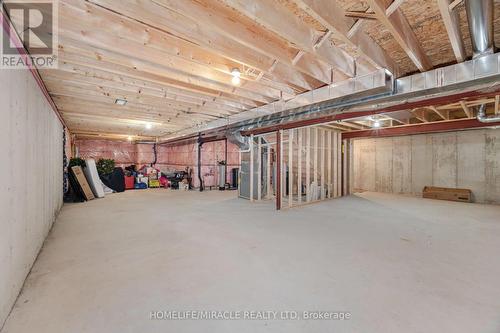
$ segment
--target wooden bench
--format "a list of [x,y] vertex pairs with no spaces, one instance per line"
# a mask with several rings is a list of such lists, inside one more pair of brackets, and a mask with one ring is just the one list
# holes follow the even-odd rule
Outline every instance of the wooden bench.
[[440,187],[426,186],[423,190],[423,198],[433,199],[454,201],[463,202],[472,202],[472,191],[468,189],[464,189],[448,188]]

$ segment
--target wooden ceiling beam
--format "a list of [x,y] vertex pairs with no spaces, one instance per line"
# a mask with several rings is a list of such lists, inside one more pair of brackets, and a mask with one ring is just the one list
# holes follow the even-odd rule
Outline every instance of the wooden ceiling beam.
[[424,123],[430,122],[428,116],[425,111],[425,109],[415,109],[411,111],[415,117],[416,118],[420,121]]
[[[78,131],[72,131],[72,134],[75,134],[76,139],[84,138],[87,139],[92,138],[90,139],[109,140],[113,140],[128,141],[129,135],[125,134],[109,133],[105,133],[90,131],[76,130]],[[153,136],[132,136],[133,141],[136,140],[153,141],[157,138]]]
[[176,128],[168,129],[161,129],[154,132],[150,130],[145,129],[145,126],[125,125],[121,123],[104,122],[100,119],[79,119],[70,118],[68,121],[68,125],[71,129],[72,133],[74,132],[87,131],[92,131],[100,133],[114,133],[137,137],[151,135],[158,137],[164,136],[176,131]]
[[99,48],[92,47],[84,45],[79,49],[74,47],[71,52],[65,52],[66,46],[62,40],[62,48],[59,53],[60,57],[60,61],[74,64],[78,64],[119,73],[128,73],[130,76],[138,78],[154,78],[158,83],[169,84],[173,84],[177,87],[194,91],[206,91],[216,97],[221,91],[225,96],[229,96],[235,100],[249,105],[258,106],[266,104],[268,100],[262,96],[251,92],[197,77],[145,61],[139,60]]
[[347,131],[351,130],[351,128],[341,125],[343,124],[337,123],[327,123],[329,124],[325,124],[324,126],[329,128],[343,131]]
[[112,110],[123,110],[123,112],[130,112],[132,111],[137,114],[155,118],[158,116],[161,117],[169,117],[173,116],[193,114],[197,113],[201,115],[206,115],[213,120],[214,117],[224,117],[225,115],[216,110],[193,108],[189,108],[177,107],[173,105],[165,105],[146,104],[133,100],[129,100],[125,106],[119,106],[115,104],[116,96],[108,96],[98,91],[87,91],[73,87],[69,87],[64,89],[57,89],[57,91],[52,92],[51,95],[54,99],[72,99],[79,100],[80,104],[85,101],[89,108],[88,112],[92,112],[92,103],[100,103],[105,108]]
[[318,86],[319,81],[313,78],[314,67],[310,67],[313,71],[304,70],[310,74],[305,75],[285,62],[278,64],[274,71],[269,71],[277,57],[248,46],[227,37],[227,33],[224,29],[224,21],[217,27],[212,27],[192,16],[188,17],[183,12],[176,12],[154,1],[121,0],[117,2],[113,0],[91,0],[91,2],[108,9],[158,28],[173,35],[194,43],[205,49],[246,65],[268,73],[275,79],[307,90]]
[[473,116],[473,111],[468,107],[464,101],[460,101],[460,104],[467,118],[472,118]]
[[[192,76],[219,83],[233,88],[231,70],[239,65],[226,59],[199,49],[196,45],[174,37],[147,27],[140,23],[125,18],[121,18],[116,14],[89,3],[85,3],[86,10],[63,3],[60,7],[60,15],[59,34],[77,41],[83,42],[95,47],[126,55],[144,61],[150,62],[182,72]],[[269,102],[280,99],[283,94],[280,90],[264,86],[247,78],[244,71],[240,68],[242,72],[242,80],[237,89],[261,95]],[[291,88],[286,93],[294,93]]]
[[449,10],[452,11],[465,0],[453,0],[449,5]]
[[386,12],[386,16],[389,16],[400,7],[401,4],[407,0],[395,0],[387,7]]
[[377,20],[378,18],[376,14],[374,13],[359,11],[347,11],[343,14],[347,17],[349,17],[359,19],[364,19]]
[[[213,56],[217,55],[226,59],[221,63],[235,62],[227,66],[229,71],[235,67],[249,67],[261,71],[266,71],[272,64],[273,60],[262,55],[255,55],[243,46],[229,41],[225,37],[213,32],[195,21],[175,13],[152,2],[127,0],[116,1],[98,0],[86,2],[86,5],[106,11],[111,15],[124,19],[135,22],[144,26],[139,32],[145,31],[150,34],[162,35],[162,40],[166,35],[174,41],[173,46],[183,42],[189,51],[180,53],[190,55],[189,48],[196,48],[197,52],[203,54],[203,50]],[[281,64],[273,75],[273,80],[288,85],[290,84],[301,89],[311,89],[310,83],[305,79],[301,73],[291,68],[285,70]],[[75,0],[63,0],[70,3],[75,4]],[[193,56],[193,59],[202,59],[205,57]],[[81,3],[76,2],[79,8],[83,8]],[[210,64],[218,64],[214,61],[209,61]],[[290,86],[284,92],[289,93]],[[172,48],[174,52],[178,48]]]
[[147,124],[153,124],[152,128],[154,128],[157,130],[163,128],[165,129],[175,127],[175,125],[167,123],[161,123],[152,121],[133,119],[135,118],[126,118],[112,119],[108,116],[106,116],[95,114],[72,112],[64,111],[63,109],[62,113],[64,113],[69,119],[73,118],[74,120],[83,119],[89,119],[100,120],[106,123],[106,122],[121,123],[133,126],[139,126],[143,127]]
[[391,34],[420,71],[424,72],[429,70],[433,67],[431,62],[423,50],[416,36],[406,18],[398,8],[389,16],[386,15],[386,11],[388,2],[387,0],[368,0],[369,5],[376,14],[379,20]]
[[[82,83],[86,85],[90,84],[98,86],[103,86],[145,96],[161,98],[168,100],[181,102],[194,107],[199,107],[216,108],[229,114],[235,114],[243,111],[241,109],[215,103],[214,102],[176,94],[168,91],[159,91],[144,87],[138,87],[127,83],[104,79],[97,76],[96,74],[92,75],[83,75],[79,73],[71,72],[49,70],[44,75],[45,78],[52,81],[59,80],[77,85],[78,83]],[[58,69],[62,69],[60,65]]]
[[441,15],[455,56],[457,62],[463,62],[466,58],[466,54],[461,31],[459,17],[457,12],[449,8],[449,0],[437,0]]
[[343,51],[332,44],[333,43],[324,42],[315,47],[315,44],[322,34],[305,24],[295,15],[281,4],[273,0],[254,0],[250,2],[243,0],[220,0],[225,4],[243,14],[264,27],[285,39],[300,49],[301,51],[306,52],[320,59],[349,77],[353,77],[355,73],[354,59]]
[[[128,106],[119,106],[114,104],[110,101],[104,102],[98,101],[94,101],[84,96],[75,95],[71,96],[61,96],[55,95],[53,97],[59,110],[67,112],[86,113],[107,116],[111,119],[123,117],[144,121],[149,121],[163,123],[169,123],[173,125],[181,125],[192,124],[193,120],[192,113],[171,109],[163,108],[159,109],[152,107],[148,109],[142,109],[134,107],[134,105]],[[210,120],[215,118],[202,114],[200,116],[200,120]]]
[[361,20],[355,21],[345,17],[343,8],[336,1],[328,0],[293,0],[298,6],[330,31],[334,32],[335,36],[339,38],[349,46],[355,48],[360,55],[374,66],[378,68],[385,68],[397,76],[399,72],[398,66],[395,63],[387,54],[383,48],[372,39],[361,29],[357,29],[361,24]]
[[205,113],[213,115],[213,117],[223,117],[231,114],[219,109],[212,109],[195,106],[182,102],[138,95],[139,94],[124,93],[122,90],[99,86],[92,88],[93,85],[85,85],[81,84],[75,85],[69,82],[65,82],[61,85],[58,85],[58,82],[47,80],[47,85],[53,95],[86,95],[94,97],[99,97],[109,99],[114,102],[117,99],[124,99],[132,105],[146,109],[150,106],[161,108],[177,110],[183,112]]
[[[327,83],[331,82],[330,66],[325,63],[314,58],[306,56],[294,66],[292,60],[296,52],[292,52],[294,48],[284,41],[279,41],[270,34],[265,32],[261,27],[253,22],[248,17],[246,21],[243,17],[234,18],[235,12],[231,9],[213,1],[209,3],[202,1],[198,1],[186,0],[182,1],[168,0],[151,0],[156,4],[188,18],[196,21],[202,26],[201,29],[207,29],[214,30],[220,34],[256,52],[258,52],[289,66],[321,82]],[[94,1],[111,1],[109,0],[91,0]]]
[[[106,117],[111,121],[123,119],[134,119],[138,121],[147,122],[159,123],[164,125],[175,126],[179,129],[187,126],[191,126],[196,123],[214,120],[219,118],[208,114],[175,110],[163,110],[162,114],[157,114],[153,111],[139,113],[139,111],[128,111],[124,109],[120,111],[112,108],[106,109],[97,107],[89,111],[89,109],[81,106],[61,104],[60,108],[61,112],[94,115]],[[81,96],[71,96],[71,98],[81,98]]]
[[356,123],[344,121],[343,121],[339,123],[339,124],[349,128],[358,129],[364,129],[364,126],[360,125]]
[[495,98],[494,112],[496,116],[497,115],[500,114],[499,103],[500,105],[500,95],[496,95]]
[[408,119],[400,119],[393,116],[389,114],[384,114],[386,117],[393,121],[395,121],[401,124],[405,125],[410,123],[410,120]]
[[448,120],[450,119],[449,112],[450,111],[438,110],[436,107],[432,106],[429,108],[435,113],[442,119],[444,120]]
[[[115,54],[107,51],[91,48],[78,48],[67,43],[67,41],[62,41],[61,49],[59,55],[63,63],[74,66],[82,66],[91,68],[123,78],[125,77],[134,80],[139,80],[167,87],[167,89],[173,89],[178,92],[181,91],[186,94],[193,96],[199,95],[205,98],[218,99],[234,103],[240,107],[247,108],[257,107],[265,104],[259,101],[255,101],[237,94],[234,90],[221,91],[211,86],[196,85],[197,81],[191,80],[184,76],[149,64],[133,60],[124,56]],[[67,69],[63,65],[62,70]]]
[[80,114],[99,116],[106,118],[112,123],[116,123],[122,119],[136,120],[138,123],[147,124],[145,123],[161,124],[161,126],[177,130],[207,121],[214,120],[215,118],[208,117],[201,115],[189,114],[179,113],[168,116],[163,116],[159,118],[144,117],[136,114],[127,112],[122,110],[121,113],[113,109],[112,111],[99,109],[93,109],[90,114],[87,109],[81,107],[71,106],[65,107],[61,107],[61,112],[65,114],[65,117],[73,116],[75,120],[78,120]]

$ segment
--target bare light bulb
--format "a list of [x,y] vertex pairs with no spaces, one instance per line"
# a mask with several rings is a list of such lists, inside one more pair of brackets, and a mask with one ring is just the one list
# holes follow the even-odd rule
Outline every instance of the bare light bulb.
[[234,76],[233,77],[231,81],[233,85],[239,85],[241,80],[240,81],[240,77]]
[[373,127],[378,128],[382,125],[381,124],[380,121],[376,120],[373,124]]
[[146,129],[148,130],[152,129],[152,124],[150,123],[146,123],[145,126]]
[[132,136],[128,136],[127,139],[128,141],[132,141]]
[[239,69],[238,68],[234,68],[233,70],[232,68],[231,75],[233,76],[231,81],[233,85],[237,85],[240,84],[240,79],[241,73]]

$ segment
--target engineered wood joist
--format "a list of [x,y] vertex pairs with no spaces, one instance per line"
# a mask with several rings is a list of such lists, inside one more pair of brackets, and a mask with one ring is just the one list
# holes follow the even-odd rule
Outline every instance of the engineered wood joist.
[[[242,96],[238,90],[229,88],[223,87],[196,79],[171,70],[167,68],[163,68],[149,63],[137,61],[129,57],[104,50],[95,48],[79,47],[68,46],[67,42],[63,41],[61,46],[60,55],[63,62],[61,70],[74,72],[78,69],[74,66],[83,66],[92,68],[101,71],[101,73],[110,73],[118,75],[120,79],[125,78],[137,79],[162,85],[169,89],[174,88],[179,89],[186,93],[193,93],[223,100],[229,100],[237,102],[248,108],[262,106],[265,102],[259,96],[257,101],[250,97]],[[65,64],[73,66],[64,66]]]
[[382,67],[386,68],[397,76],[398,70],[393,60],[389,58],[385,51],[367,35],[361,30],[351,31],[351,28],[357,23],[362,21],[356,22],[344,15],[345,13],[343,9],[336,1],[320,0],[294,0],[298,7],[303,10],[329,30],[335,32],[336,36],[351,47],[355,48],[368,62],[377,67]]
[[378,19],[392,35],[420,71],[426,71],[433,68],[432,64],[423,50],[416,36],[406,18],[402,13],[399,8],[394,10],[390,16],[385,15],[388,2],[387,0],[367,0],[370,6],[376,14]]
[[59,65],[59,71],[48,71],[44,73],[44,77],[51,79],[72,82],[79,82],[107,86],[137,93],[170,99],[182,101],[198,106],[217,107],[230,113],[236,113],[249,108],[249,106],[221,98],[205,96],[173,87],[168,87],[111,73],[105,72],[88,67],[65,63]]
[[180,112],[188,112],[208,115],[213,118],[222,118],[227,115],[216,109],[209,109],[197,107],[191,104],[178,101],[154,97],[149,97],[138,94],[133,94],[127,91],[124,95],[120,90],[100,86],[85,86],[81,83],[74,85],[69,81],[62,84],[58,81],[46,80],[47,84],[53,91],[51,95],[72,97],[84,99],[90,97],[93,99],[103,101],[108,100],[111,104],[117,99],[126,99],[128,105],[147,110],[151,107],[164,110],[172,110],[173,113]]
[[[224,12],[220,7],[212,8],[206,4],[188,0],[184,1],[165,1],[137,2],[130,0],[124,0],[117,4],[113,1],[107,0],[92,0],[92,2],[107,8],[112,8],[123,14],[137,18],[141,15],[141,20],[176,34],[183,38],[193,41],[210,50],[216,50],[223,55],[263,71],[267,71],[273,66],[275,58],[279,60],[280,64],[276,65],[272,72],[274,75],[285,74],[291,75],[285,79],[300,87],[311,88],[310,84],[319,84],[313,77],[318,74],[325,75],[318,70],[314,68],[314,64],[298,64],[296,70],[292,64],[288,48],[267,37],[264,31],[258,32],[256,26],[250,29],[239,20],[235,21],[229,14],[224,17]],[[211,5],[218,6],[214,1]],[[310,77],[304,77],[304,72]],[[298,70],[302,70],[302,74]]]
[[447,31],[450,42],[453,49],[454,54],[458,62],[463,62],[466,57],[466,53],[462,35],[460,27],[460,19],[458,13],[454,9],[454,7],[450,8],[449,0],[437,0],[442,18]]
[[221,0],[228,6],[237,10],[258,23],[289,41],[303,51],[309,54],[313,54],[326,63],[350,77],[354,76],[354,60],[330,43],[323,43],[318,47],[314,47],[314,43],[318,40],[318,32],[315,30],[301,23],[299,19],[279,3],[272,0],[255,0],[250,2],[243,0]]
[[[77,42],[81,41],[88,45],[132,57],[145,62],[150,62],[182,72],[194,77],[199,77],[205,81],[212,81],[231,88],[231,69],[237,65],[233,64],[223,64],[224,59],[206,52],[202,52],[194,45],[164,33],[146,27],[137,22],[124,18],[90,3],[85,3],[83,8],[75,7],[63,2],[60,7],[61,23],[60,34]],[[249,80],[243,75],[240,90],[247,91],[256,95],[261,95],[266,103],[280,98],[280,90],[274,90]],[[99,28],[106,26],[106,29]]]
[[375,20],[377,19],[377,15],[375,13],[371,13],[362,11],[346,11],[345,14],[345,16],[354,18],[363,19],[370,19]]
[[[184,36],[175,34],[171,32],[172,24],[177,24],[177,30],[186,31],[191,28],[191,22],[181,21],[181,15],[176,15],[172,12],[152,2],[141,2],[125,0],[121,1],[105,1],[93,0],[85,3],[77,0],[66,0],[65,3],[75,7],[92,16],[98,14],[105,19],[110,19],[114,26],[118,31],[130,33],[137,38],[142,39],[147,43],[167,43],[173,51],[177,51],[179,55],[189,58],[190,55],[198,61],[205,62],[210,61],[209,57],[215,57],[213,54],[213,48],[203,48],[203,46],[192,42],[189,33]],[[232,59],[223,57],[225,62],[230,62]],[[207,39],[210,40],[215,36],[206,35]],[[201,30],[197,33],[204,37]],[[204,54],[200,49],[206,50]],[[233,59],[234,63],[240,63]],[[250,63],[245,65],[252,66]],[[271,66],[268,62],[267,66]]]
[[[39,71],[57,105],[78,129],[96,130],[98,117],[105,117],[107,107],[109,111],[105,127],[114,130],[122,125],[122,130],[146,131],[139,126],[127,127],[128,120],[164,123],[169,132],[183,130],[236,114],[277,101],[287,101],[302,93],[353,77],[360,76],[380,68],[385,68],[397,77],[417,70],[424,71],[433,67],[465,59],[471,54],[464,7],[459,0],[366,0],[257,0],[253,1],[237,0],[60,0],[59,5],[59,69]],[[478,105],[464,101],[466,108],[459,104],[416,112],[419,117],[393,118],[396,125],[423,121],[445,121],[473,115],[472,108]],[[344,131],[359,130],[372,124],[362,121],[357,123],[329,124],[330,128]],[[241,83],[232,84],[233,68],[241,72]],[[128,100],[128,106],[120,108],[112,104],[116,98]],[[495,4],[495,16],[500,14],[499,6]],[[496,36],[500,28],[495,24]]]

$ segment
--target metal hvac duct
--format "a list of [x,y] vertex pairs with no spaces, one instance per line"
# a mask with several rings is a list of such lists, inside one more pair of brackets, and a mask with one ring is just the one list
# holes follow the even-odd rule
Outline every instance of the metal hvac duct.
[[465,3],[471,39],[472,40],[473,58],[479,57],[484,55],[494,53],[493,21],[493,11],[494,9],[493,0],[466,0]]
[[[466,0],[465,3],[468,21],[470,36],[471,36],[473,53],[473,60],[495,52],[493,32],[493,11],[494,7],[493,0]],[[500,116],[486,116],[486,104],[479,105],[477,116],[477,120],[484,123],[500,122]]]
[[226,133],[226,137],[228,141],[236,145],[241,149],[239,150],[248,150],[249,148],[249,138],[241,135],[239,128],[238,130],[229,131]]
[[477,116],[477,120],[483,123],[490,123],[499,122],[500,120],[500,116],[487,116],[486,113],[486,104],[483,104],[479,106]]

